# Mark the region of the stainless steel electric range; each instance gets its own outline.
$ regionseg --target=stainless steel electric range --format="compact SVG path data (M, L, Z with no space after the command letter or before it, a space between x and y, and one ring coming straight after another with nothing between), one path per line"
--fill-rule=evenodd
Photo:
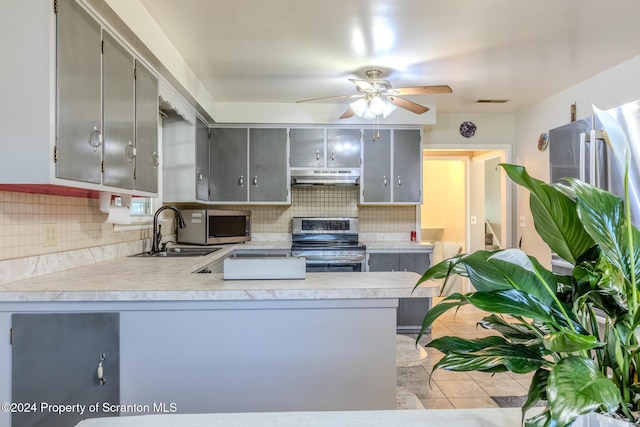
M358 272L365 271L366 253L366 247L358 242L358 218L352 217L293 217L292 222L292 256L301 256L306 258L306 272Z

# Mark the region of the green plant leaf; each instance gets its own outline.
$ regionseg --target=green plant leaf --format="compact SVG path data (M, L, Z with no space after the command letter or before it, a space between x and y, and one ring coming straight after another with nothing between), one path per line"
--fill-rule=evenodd
M536 231L552 250L564 259L573 264L581 254L593 245L593 241L582 225L578 217L574 201L552 186L530 176L524 167L510 164L501 164L510 178L515 182L530 191L530 206Z
M451 352L445 355L434 367L434 369L439 368L456 371L473 371L475 370L497 372L507 370L517 373L526 373L536 370L546 362L543 358L527 349L524 345L514 344L507 344L488 347L472 352Z
M430 267L421 277L417 283L415 287L428 280L437 279L443 279L447 277L452 274L465 274L466 270L461 265L458 269L454 268L457 263L459 256L454 256L454 257L446 259Z
M552 418L557 421L558 427L563 427L569 425L580 415L591 412L601 407L605 410L611 412L615 411L620 402L620 393L612 381L601 373L596 363L591 359L575 356L570 356L559 361L553 368L549 374L547 388L547 396Z
M525 427L557 427L555 423L552 423L550 411L546 410L531 418L526 420L524 424Z
M516 316L527 317L532 319L550 323L559 326L559 317L551 309L529 294L519 290L512 289L510 290L487 292L477 292L465 295L465 299L474 306L479 308L488 312L506 314Z
M508 342L504 338L497 336L492 336L475 339L467 339L451 336L434 339L425 346L434 348L446 354L454 351L463 353L477 351L487 347L501 345L508 345Z
M468 304L463 295L459 294L453 294L446 298L436 305L431 308L426 314L422 324L421 329L416 339L416 343L418 343L420 339L437 318L452 308Z
M486 329L492 329L502 334L506 338L512 341L520 342L527 341L538 338L535 332L524 325L516 323L509 323L499 316L492 314L480 320L479 324Z
M512 284L513 288L521 290L532 295L545 304L551 306L555 303L554 297L557 292L555 275L541 266L537 260L518 249L506 249L506 250L496 253L487 260L492 264L495 265Z
M539 368L535 373L531 380L531 381L527 396L527 399L522 408L523 414L529 409L535 406L539 401L547 399L546 392L547 383L548 379L549 371L543 368Z
M603 343L597 341L596 337L592 335L584 335L575 333L568 329L564 329L559 331L550 333L544 337L544 346L550 351L555 352L568 353L600 347L604 345Z
M622 271L628 281L632 281L632 270L636 277L640 277L640 232L633 226L631 230L632 238L630 242L627 232L627 220L622 199L610 193L578 180L571 179L570 182L575 191L578 212L585 229L599 246L604 256L615 266ZM631 262L632 250L634 258L635 266Z

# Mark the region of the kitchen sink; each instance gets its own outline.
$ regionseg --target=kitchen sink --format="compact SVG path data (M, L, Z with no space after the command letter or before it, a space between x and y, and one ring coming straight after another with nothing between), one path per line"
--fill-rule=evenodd
M133 256L142 257L192 257L203 256L208 255L217 251L221 249L220 247L211 248L185 247L176 247L172 248L168 248L166 251L152 252L144 252Z

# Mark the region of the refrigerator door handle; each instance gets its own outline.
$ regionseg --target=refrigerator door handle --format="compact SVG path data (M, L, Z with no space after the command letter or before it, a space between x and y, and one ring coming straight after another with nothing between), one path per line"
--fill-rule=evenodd
M586 167L587 150L589 150L590 157L590 161L593 161L593 154L591 151L592 148L588 138L586 132L580 132L580 146L579 157L580 155L579 164L579 179L585 182L591 183L591 177L585 175L587 174Z
M593 131L589 131L589 146L590 154L589 158L590 168L590 173L591 175L588 182L593 185L597 187L598 175L597 144Z
M590 139L592 142L592 160L593 164L592 166L593 184L599 188L606 190L609 190L608 168L608 158L607 154L606 143L603 138L601 130L594 129L590 131Z

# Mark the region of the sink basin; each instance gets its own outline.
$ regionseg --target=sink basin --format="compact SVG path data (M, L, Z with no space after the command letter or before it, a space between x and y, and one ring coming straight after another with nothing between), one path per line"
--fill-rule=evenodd
M139 257L190 257L203 256L208 255L222 249L218 247L214 248L196 248L192 247L184 248L176 247L174 248L169 248L165 251L156 252L154 253L150 252L146 252L135 255Z

